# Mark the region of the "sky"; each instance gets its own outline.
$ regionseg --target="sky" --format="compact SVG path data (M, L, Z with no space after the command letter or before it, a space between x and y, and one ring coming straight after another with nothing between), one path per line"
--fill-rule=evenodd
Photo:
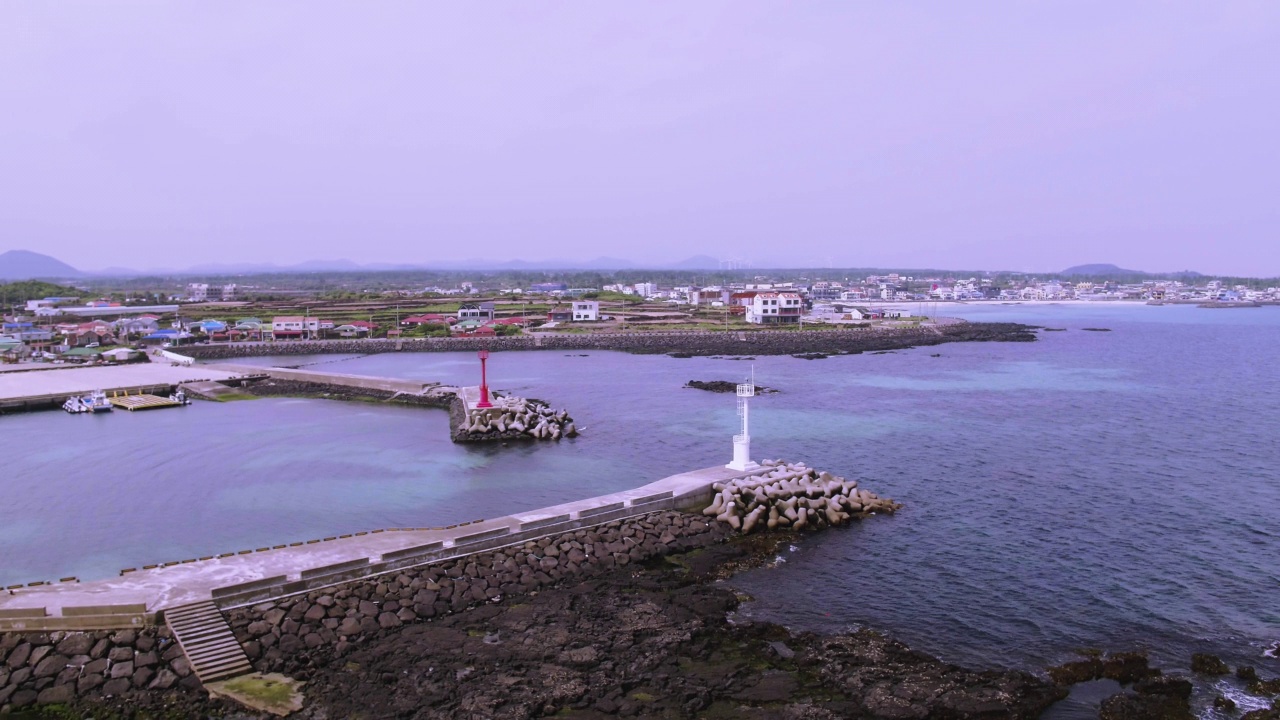
M320 259L412 263L475 258L543 260L613 257L657 265L700 253L765 266L908 267L1053 271L1081 263L1108 262L1137 270L1280 276L1280 4L1272 0L1217 2L752 2L297 2L0 2L0 251L19 248L50 254L82 269L176 267L212 262L289 263Z

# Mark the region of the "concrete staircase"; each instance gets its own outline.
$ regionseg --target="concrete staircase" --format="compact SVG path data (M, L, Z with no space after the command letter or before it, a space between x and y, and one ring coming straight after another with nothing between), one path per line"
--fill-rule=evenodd
M211 601L207 601L165 610L165 621L174 634L198 678L205 684L254 672L252 666L219 609Z

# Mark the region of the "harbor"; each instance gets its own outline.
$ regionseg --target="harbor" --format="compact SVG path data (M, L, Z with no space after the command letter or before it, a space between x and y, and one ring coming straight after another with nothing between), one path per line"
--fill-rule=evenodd
M106 366L44 368L0 373L0 414L36 410L59 408L71 397L84 397L100 391L108 396L133 396L148 394L164 397L170 395L181 385L201 380L228 381L241 377L240 373L209 367L200 367L151 362Z

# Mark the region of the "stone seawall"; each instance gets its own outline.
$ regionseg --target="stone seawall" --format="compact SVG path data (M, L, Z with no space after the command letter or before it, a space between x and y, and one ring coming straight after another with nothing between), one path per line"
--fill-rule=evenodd
M311 666L341 655L363 641L400 626L541 589L567 579L590 576L666 554L690 550L721 542L734 533L726 524L682 512L668 511L569 532L436 564L413 567L389 574L226 612L234 633L258 672L280 672L299 680L307 680Z
M331 340L189 346L182 351L198 359L229 359L254 356L331 353L344 354L366 354L402 351L425 352L560 350L611 350L643 354L678 353L692 355L771 355L825 353L855 353L936 345L949 342L996 341L1034 341L1036 336L1031 327L1013 323L961 323L938 327L843 330L754 330L748 331L667 333L547 334L481 338L414 338L398 340Z
M531 540L515 545L342 583L307 593L224 612L234 633L257 670L265 672L283 671L298 680L306 680L315 666L394 628L544 588L574 577L588 577L655 557L718 544L735 533L726 524L679 511L665 511ZM175 704L207 702L200 683L167 626L150 626L139 630L35 633L0 633L0 713L34 705L98 702L123 703L131 707L171 707Z
M0 634L0 712L40 704L67 704L79 698L140 697L162 694L186 694L196 699L202 686L168 628L151 626L140 630Z

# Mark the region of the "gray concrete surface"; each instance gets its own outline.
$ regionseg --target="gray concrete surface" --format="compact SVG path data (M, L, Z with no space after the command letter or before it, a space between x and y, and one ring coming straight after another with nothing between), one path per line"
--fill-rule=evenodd
M221 588L219 605L229 606L280 595L281 583L305 581L311 570L335 566L362 567L367 560L376 572L477 552L564 531L565 527L584 527L647 512L709 502L711 484L750 474L715 466L668 477L642 487L446 529L384 531L132 572L113 579L47 585L0 592L0 629L8 623L2 618L23 614L23 610L44 608L46 630L58 627L58 618L75 614L75 608L145 604L148 615L173 607L212 599ZM440 543L429 555L397 559L395 553ZM318 575L322 584L340 581L341 575L326 571ZM252 585L239 591L227 588L251 583L267 588L255 596Z
M91 366L87 367L65 366L50 370L27 372L10 372L0 374L0 401L51 395L81 395L100 389L109 392L118 389L144 386L173 385L196 379L223 380L243 374L214 368L209 366L177 367L170 364L150 363L135 363L113 366Z

